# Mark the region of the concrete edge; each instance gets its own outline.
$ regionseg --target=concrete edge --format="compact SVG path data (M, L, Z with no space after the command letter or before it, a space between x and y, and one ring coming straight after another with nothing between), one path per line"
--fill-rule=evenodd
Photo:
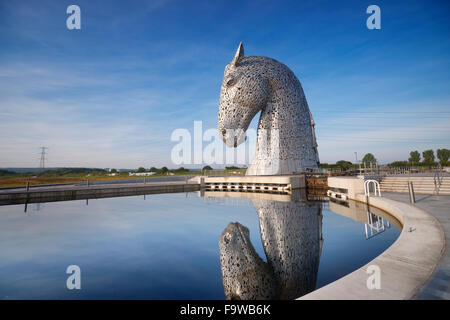
M291 189L296 189L305 188L306 184L305 179L305 174L295 175L271 176L217 176L219 177L210 176L204 177L204 183L244 183L253 184L257 183L266 184L285 184L289 185Z
M399 220L403 227L399 236L395 242L381 254L367 264L353 272L323 287L297 299L302 300L403 300L412 298L427 282L440 260L445 250L445 235L441 225L434 217L425 211L409 204L381 197L370 197L367 202L365 195L358 194L354 200L366 203L385 211ZM373 271L368 272L368 267L374 265L380 267L381 281L381 289L369 289L366 284Z
M0 205L6 205L48 202L106 198L162 193L186 192L197 191L201 189L199 184L189 183L163 183L141 184L132 183L134 184L119 184L92 186L88 187L86 186L66 188L50 188L42 190L37 189L28 191L17 191L6 193L0 193Z

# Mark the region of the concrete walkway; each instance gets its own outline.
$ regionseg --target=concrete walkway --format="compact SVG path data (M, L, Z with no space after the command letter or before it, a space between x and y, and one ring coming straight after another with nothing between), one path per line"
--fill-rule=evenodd
M67 185L44 187L33 187L28 191L24 188L0 190L0 205L4 205L33 203L77 200L99 198L119 197L126 196L160 193L185 192L196 191L200 190L200 184L194 181L167 181L163 182L134 183L108 184L84 185L80 186L72 185Z
M413 299L430 299L434 300L439 299L443 299L450 300L450 218L450 196L442 195L432 195L416 194L416 202L414 205L426 211L435 217L441 224L445 234L446 246L443 256L433 273L432 277L427 283L416 295ZM402 193L383 193L382 196L390 199L409 203L409 195Z

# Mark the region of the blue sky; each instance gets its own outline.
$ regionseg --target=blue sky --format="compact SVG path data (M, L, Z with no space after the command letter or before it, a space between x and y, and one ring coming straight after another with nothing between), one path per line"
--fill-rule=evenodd
M47 166L145 167L166 165L172 167L170 155L175 142L169 141L172 130L184 127L192 132L194 120L202 120L204 129L216 127L219 92L225 65L230 62L240 41L244 43L246 55L269 56L287 64L301 81L315 121L321 162L334 162L341 159L354 161L356 151L360 159L365 152L373 152L381 163L407 159L410 150L450 148L450 3L446 1L289 1L71 1L1 1L0 9L0 167L39 166L38 147L49 146ZM81 7L81 30L67 30L66 25L66 9L71 3ZM381 9L381 30L367 30L366 25L366 7L376 3Z

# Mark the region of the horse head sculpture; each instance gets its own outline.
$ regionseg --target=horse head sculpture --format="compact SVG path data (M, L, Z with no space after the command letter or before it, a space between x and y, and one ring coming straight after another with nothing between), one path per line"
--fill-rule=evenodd
M258 127L256 153L246 175L271 175L290 174L304 171L318 167L319 161L312 117L300 82L291 70L283 64L271 58L254 56L244 57L244 49L241 42L232 61L226 66L220 96L218 119L218 131L225 143L230 147L236 147L245 141L245 133L256 114L261 111Z
M323 241L322 232L322 208L320 203L310 203L305 200L299 199L289 202L281 202L261 198L252 200L258 215L261 238L267 262L262 259L255 250L251 242L249 229L237 222L231 222L223 232L219 240L220 258L223 282L226 298L239 300L294 299L313 291L316 285L319 264Z

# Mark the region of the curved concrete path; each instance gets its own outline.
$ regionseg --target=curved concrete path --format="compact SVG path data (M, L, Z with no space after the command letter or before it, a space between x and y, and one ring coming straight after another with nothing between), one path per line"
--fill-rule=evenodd
M366 265L344 277L328 285L299 298L300 299L331 299L335 300L374 299L412 299L429 279L440 260L445 248L445 235L439 222L431 215L416 206L383 197L370 197L369 204L385 211L397 218L403 226L402 232L396 241L384 252ZM368 267L372 265L378 266L381 274L381 289L368 289L367 282L372 273L367 273ZM365 203L365 195L357 195L357 200Z
M446 247L443 256L430 279L422 289L415 295L414 299L436 300L441 299L450 300L450 250L449 246L450 242L450 196L444 195L434 195L416 194L416 202L414 205L426 211L435 217L440 223L445 233ZM384 193L382 196L395 200L409 203L409 195L401 193Z

